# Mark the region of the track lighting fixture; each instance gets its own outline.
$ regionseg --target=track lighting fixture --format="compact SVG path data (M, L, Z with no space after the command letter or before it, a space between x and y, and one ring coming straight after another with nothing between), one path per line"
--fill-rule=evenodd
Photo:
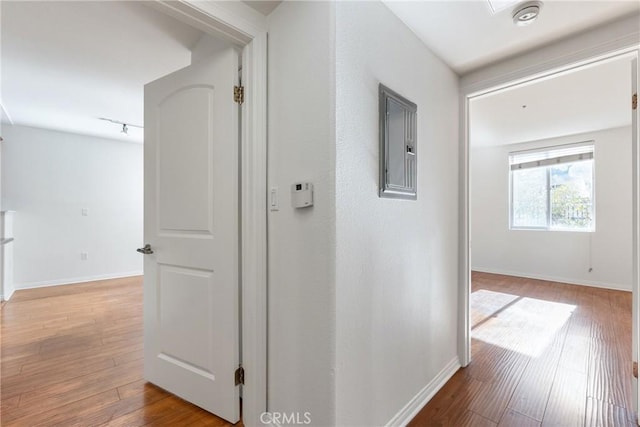
M105 121L106 121L117 124L122 126L120 133L124 134L128 136L129 127L134 127L138 128L143 129L143 126L127 123L120 121L112 119L100 117L99 119Z

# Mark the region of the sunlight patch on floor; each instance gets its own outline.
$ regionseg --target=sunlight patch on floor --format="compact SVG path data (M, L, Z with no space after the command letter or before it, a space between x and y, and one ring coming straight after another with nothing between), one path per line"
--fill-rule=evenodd
M557 333L566 323L577 306L485 290L479 290L472 293L470 303L472 326L472 338L513 351L537 358L553 341Z

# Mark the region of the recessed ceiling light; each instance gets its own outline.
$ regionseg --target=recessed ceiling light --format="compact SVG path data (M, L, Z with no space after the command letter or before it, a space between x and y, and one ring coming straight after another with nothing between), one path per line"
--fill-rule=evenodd
M530 24L538 18L542 6L542 2L536 1L530 1L518 5L514 8L513 13L513 21L516 25L521 26L525 26Z

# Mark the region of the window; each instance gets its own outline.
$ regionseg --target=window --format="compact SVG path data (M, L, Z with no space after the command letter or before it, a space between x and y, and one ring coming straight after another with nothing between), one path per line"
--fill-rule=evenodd
M537 150L509 153L511 187L510 210L510 229L531 229L577 231L595 231L594 211L594 143L581 143Z

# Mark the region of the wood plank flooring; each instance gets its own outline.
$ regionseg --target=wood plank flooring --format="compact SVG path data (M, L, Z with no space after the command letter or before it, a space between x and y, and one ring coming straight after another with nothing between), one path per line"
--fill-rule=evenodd
M632 410L631 309L631 293L513 277L473 272L472 278L471 314L472 324L472 363L466 368L459 370L411 422L409 426L494 426L536 427L547 426L578 427L635 426L635 415Z
M16 291L12 299L1 307L0 422L2 426L171 426L230 426L227 422L144 381L143 368L142 277L136 277L71 285ZM605 408L594 408L600 417L609 415L602 412Z
M410 426L633 426L631 379L631 293L621 292L474 272L472 303L472 364L458 372L414 419ZM229 426L226 422L144 381L142 367L142 281L140 277L18 291L1 310L0 422L1 426Z

